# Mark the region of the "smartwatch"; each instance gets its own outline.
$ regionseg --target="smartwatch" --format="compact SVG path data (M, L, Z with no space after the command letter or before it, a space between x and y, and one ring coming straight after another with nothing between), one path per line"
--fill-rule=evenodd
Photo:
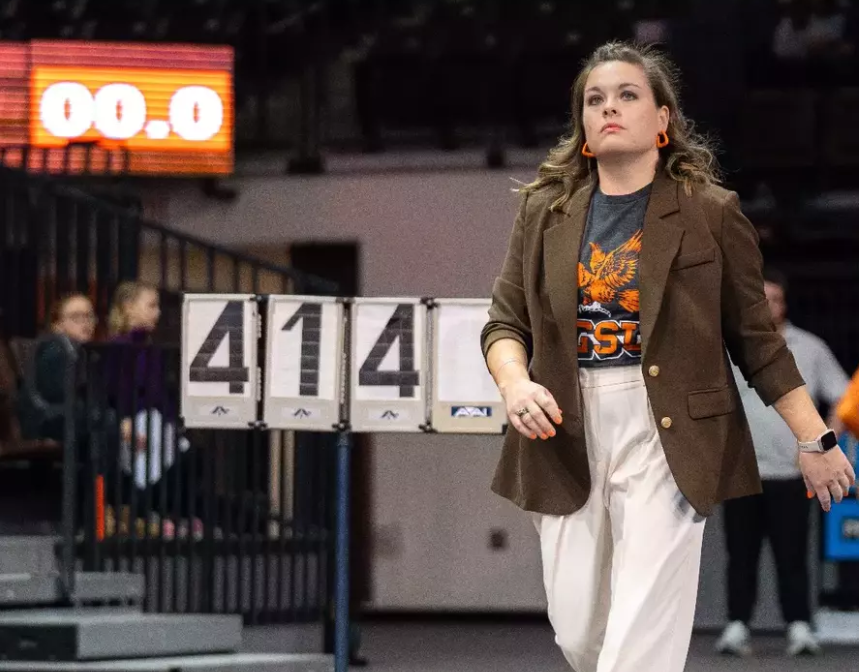
M816 440L809 442L798 442L798 447L800 452L813 453L825 453L834 448L838 445L837 437L834 431L830 429L820 435Z

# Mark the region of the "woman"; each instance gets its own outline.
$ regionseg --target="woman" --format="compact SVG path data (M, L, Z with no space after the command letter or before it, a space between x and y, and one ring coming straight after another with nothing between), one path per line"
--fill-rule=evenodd
M93 339L96 323L95 313L90 299L83 294L75 293L61 298L52 305L49 314L49 332L37 341L33 348L32 356L27 363L21 393L18 397L19 415L24 439L52 439L58 442L64 442L66 388L69 371L77 356L77 348ZM79 432L84 431L84 418L81 412Z
M78 392L82 383L77 363L80 347L92 340L97 322L92 303L88 297L78 292L59 298L50 308L48 332L35 343L27 360L17 400L17 410L23 438L29 440L50 439L64 445L66 439L66 413L68 382L69 375L75 375L74 392ZM77 461L77 516L79 523L84 521L85 510L92 510L91 496L93 491L90 437L87 409L83 398L76 398L74 402ZM89 407L90 417L97 417L97 409Z
M533 182L526 186L482 339L483 355L505 401L510 425L492 489L533 514L540 536L549 614L561 650L576 672L682 671L693 625L704 520L721 500L760 492L755 455L725 348L766 404L773 404L801 443L799 459L805 481L826 510L852 485L855 474L813 405L782 337L776 332L767 307L755 231L740 211L737 195L716 186L715 160L679 110L673 69L657 52L612 42L596 50L576 80L572 92L573 132L552 151Z
M120 416L122 441L120 463L123 470L132 477L130 486L137 489L137 500L143 504L147 488L158 483L162 477L167 477L167 507L172 515L186 515L188 494L183 483L179 488L179 499L175 495L175 481L169 475L172 470L162 475L162 467L168 471L176 461L176 443L183 454L190 447L186 438L176 436L178 399L170 399L165 379L165 363L160 349L151 347L151 336L160 320L160 303L158 290L149 284L137 281L121 283L116 290L109 318L110 342L116 346L109 354L105 372L108 377L107 386L111 400ZM159 533L167 539L176 535L175 523L168 518L159 524L154 513L150 519L152 536ZM196 518L192 522L194 538L202 536L202 522ZM151 493L154 507L159 500L160 491L156 489ZM183 524L179 531L180 536L187 535L187 524Z

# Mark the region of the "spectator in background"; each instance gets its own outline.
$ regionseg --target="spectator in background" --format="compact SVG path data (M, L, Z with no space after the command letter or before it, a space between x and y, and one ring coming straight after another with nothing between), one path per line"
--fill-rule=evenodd
M749 624L756 600L759 556L764 539L768 538L774 555L782 614L787 625L787 654L819 653L820 647L810 626L809 574L807 565L810 503L796 457L795 440L791 431L775 410L764 405L751 387L741 383L743 376L734 365L733 371L740 388L742 402L749 422L763 486L763 493L727 501L724 505L724 520L728 557L727 575L729 623L716 645L717 651L739 655L751 654ZM764 274L766 295L773 321L792 353L810 394L817 403L824 402L833 409L847 387L847 376L826 344L816 336L792 325L787 319L786 296L787 284L783 275L769 268ZM839 433L842 425L832 416L829 426Z
M24 439L51 439L61 443L64 439L67 375L77 356L77 348L92 340L97 322L93 306L89 298L82 294L74 293L61 298L52 305L49 315L49 331L34 344L23 379L21 392L18 396L18 413ZM81 416L78 431L82 431L85 425L85 418Z
M92 340L97 322L93 306L89 298L81 293L72 293L57 300L50 309L48 331L36 341L25 364L25 369L17 399L17 411L23 438L27 440L49 439L62 444L66 441L66 415L68 375L76 375L75 392L79 389L77 361L80 347ZM78 488L77 511L78 521L83 521L84 507L92 492L90 482L92 465L89 439L87 409L82 399L75 399L75 433L77 437Z
M130 486L138 489L137 502L144 502L147 489L166 477L177 460L176 444L184 454L190 446L186 438L177 436L178 399L170 399L165 380L165 363L162 350L151 347L151 336L160 320L160 300L157 288L142 282L124 282L116 289L109 319L111 342L120 347L112 352L107 367L109 396L122 420L120 462L122 470L131 477ZM178 517L186 514L189 496L184 485L180 484L178 498L170 478L166 490L168 512ZM152 511L149 516L150 536L160 534L166 538L174 538L177 526L171 519L160 520ZM192 532L195 538L202 538L202 521L196 517L192 522ZM182 523L179 529L180 537L188 534L187 523ZM151 499L156 507L161 493L156 491Z

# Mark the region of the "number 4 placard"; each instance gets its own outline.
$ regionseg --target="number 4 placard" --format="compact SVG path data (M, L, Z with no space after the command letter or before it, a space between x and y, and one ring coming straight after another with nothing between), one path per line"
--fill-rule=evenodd
M185 294L183 305L182 361L182 414L186 427L211 428L229 428L246 427L257 420L257 388L258 382L257 351L258 313L256 296L248 295Z
M425 370L426 306L417 299L383 299L355 298L351 314L351 368L350 421L354 432L382 431L421 432L426 423Z

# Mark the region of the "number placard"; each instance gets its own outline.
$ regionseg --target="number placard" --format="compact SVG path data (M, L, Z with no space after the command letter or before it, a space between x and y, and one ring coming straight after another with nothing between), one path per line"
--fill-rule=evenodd
M258 316L256 298L251 295L185 294L183 304L182 366L182 413L186 427L211 428L229 428L246 427L257 420L257 403L258 377L257 354Z
M358 298L354 300L351 322L351 373L350 418L353 431L381 431L419 432L426 423L425 364L425 351L426 306L417 299L380 299Z
M264 420L271 428L322 431L333 431L340 420L341 374L344 328L344 306L337 299L326 297L289 295L269 297L267 316L266 365L264 376Z
M485 364L480 347L480 334L488 319L487 313L492 301L480 299L435 299L435 309L431 312L433 341L433 385L432 424L435 431L449 433L501 433L507 421L505 407L499 392Z

